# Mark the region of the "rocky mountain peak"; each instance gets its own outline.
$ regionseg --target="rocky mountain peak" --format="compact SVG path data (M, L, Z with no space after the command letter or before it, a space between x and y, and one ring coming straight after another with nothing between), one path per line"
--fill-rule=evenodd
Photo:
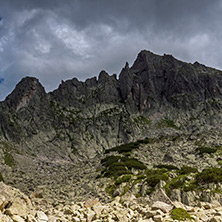
M99 74L98 81L101 82L105 80L105 81L109 78L109 74L104 70L102 70Z
M18 83L12 93L6 98L5 102L9 108L15 109L17 111L24 107L30 103L30 101L38 99L43 97L47 94L46 93L43 87L37 78L31 77L25 77Z

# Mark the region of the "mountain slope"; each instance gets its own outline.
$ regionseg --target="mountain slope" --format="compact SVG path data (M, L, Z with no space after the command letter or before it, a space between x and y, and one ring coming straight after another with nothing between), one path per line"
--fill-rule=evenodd
M17 184L25 191L32 189L46 180L46 176L63 173L61 183L69 178L65 173L68 169L74 175L77 166L84 167L88 163L90 168L83 169L82 175L86 175L90 172L91 176L97 176L95 168L98 167L105 150L118 145L147 138L155 138L158 142L163 138L171 138L168 144L157 143L161 151L160 158L153 157L151 151L142 158L143 153L147 153L146 150L139 151L140 160L148 164L148 160L153 164L152 160L167 162L170 159L181 162L178 158L170 158L173 154L176 146L173 138L180 138L188 141L194 139L189 148L185 148L185 153L195 155L195 145L198 141L203 140L203 144L220 145L220 140L212 141L212 138L220 138L222 99L222 71L207 67L196 62L192 64L180 61L169 55L160 56L144 50L140 52L131 69L127 62L120 74L118 79L116 75L109 76L104 70L100 73L98 79L95 77L82 82L75 78L61 83L57 89L47 94L40 82L36 78L28 77L21 80L11 94L0 105L0 150L2 170L6 181L13 183L14 177ZM22 176L24 172L30 172L30 178L33 178L33 171L39 175L32 185L18 182L18 177ZM176 153L184 152L182 141ZM64 168L60 173L59 168Z

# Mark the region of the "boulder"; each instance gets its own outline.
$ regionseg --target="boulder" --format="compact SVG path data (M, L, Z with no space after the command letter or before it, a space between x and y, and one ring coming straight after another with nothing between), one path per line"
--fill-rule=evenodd
M25 222L25 220L19 216L18 215L14 215L10 218L12 218L13 222Z
M41 211L37 211L36 213L36 217L38 221L39 222L47 222L48 220L48 219L47 215L43 212Z
M168 204L164 202L159 201L155 201L157 202L154 202L151 208L153 209L151 210L157 210L159 209L165 213L168 213L169 212L174 208L173 205Z

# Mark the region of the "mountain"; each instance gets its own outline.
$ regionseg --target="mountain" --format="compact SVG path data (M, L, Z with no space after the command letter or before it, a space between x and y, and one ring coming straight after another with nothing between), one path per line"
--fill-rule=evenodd
M52 191L59 192L57 197L66 198L60 188L66 182L68 187L63 189L70 190L74 182L79 188L79 193L73 196L79 197L98 194L91 182L95 180L101 167L101 160L112 147L118 147L122 144L130 144L140 149L131 156L137 158L147 166L162 164L175 164L183 167L184 161L203 170L207 166L218 166L218 155L212 159L198 155L196 149L206 146L211 149L222 146L221 136L222 110L222 71L208 67L197 62L193 64L180 61L170 55L156 55L149 51L142 50L138 55L132 67L127 63L118 76L101 71L98 78L95 77L82 82L75 78L61 83L57 89L47 94L39 80L33 77L25 77L18 83L13 91L0 105L0 142L1 170L6 182L12 184L28 193L36 189L42 189L50 196ZM51 187L51 191L44 189L46 185ZM79 177L86 178L84 183ZM85 193L89 190L93 193ZM202 162L204 157L206 162Z

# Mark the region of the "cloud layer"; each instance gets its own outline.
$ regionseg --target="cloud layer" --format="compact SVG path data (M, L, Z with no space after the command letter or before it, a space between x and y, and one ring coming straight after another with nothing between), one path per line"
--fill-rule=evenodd
M23 77L28 75L38 77L48 92L57 87L61 80L77 77L81 80L97 75L103 68L110 73L119 73L127 60L132 64L138 52L144 48L160 54L166 53L171 54L180 59L190 62L198 61L205 64L222 69L221 59L222 55L222 46L221 42L222 36L222 4L220 0L149 0L142 0L138 1L132 0L111 1L105 0L40 0L36 1L24 0L1 0L0 5L0 78L4 79L0 86L0 99L4 99L7 94L14 88L16 83Z

